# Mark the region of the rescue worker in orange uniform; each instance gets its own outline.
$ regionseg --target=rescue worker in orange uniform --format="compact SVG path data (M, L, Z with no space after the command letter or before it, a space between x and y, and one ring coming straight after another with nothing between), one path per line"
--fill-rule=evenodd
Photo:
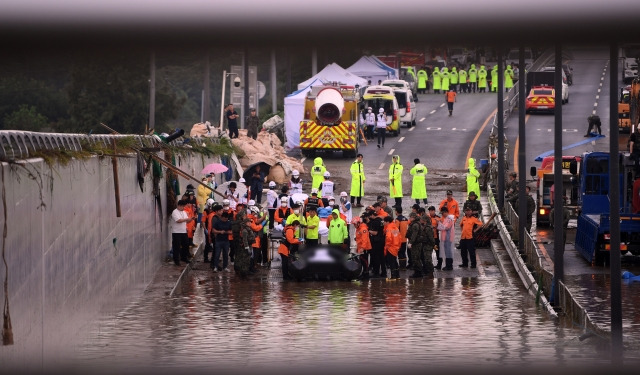
M409 224L408 219L402 214L403 212L402 208L395 206L395 217L394 222L400 231L401 239L401 246L398 255L398 259L401 269L405 269L407 262L407 240L406 236Z
M457 95L454 89L452 87L450 90L445 93L445 96L447 103L449 114L449 116L452 116L454 102L456 101L456 97Z
M252 206L248 213L247 212L247 217L251 219L249 226L255 235L255 240L251 245L253 254L251 258L249 273L253 273L257 272L255 265L256 261L261 255L261 241L260 234L263 228L262 220L259 216L260 210L256 206Z
M453 195L452 190L448 190L446 194L447 194L447 198L443 199L440 203L439 208L441 212L443 207L447 207L448 211L448 213L454 216L456 221L458 220L460 213L459 204L453 197Z
M383 219L384 225L385 242L384 249L384 255L387 267L391 269L391 279L399 279L398 257L398 253L401 246L402 239L398 228L391 217L388 216Z
M295 234L298 229L300 224L298 220L294 220L291 224L286 226L283 231L283 238L280 243L278 250L279 255L280 254L282 262L282 270L283 280L288 280L292 279L288 271L290 250L290 246L302 243L296 238Z
M481 221L473 215L472 209L468 207L465 211L465 215L462 219L460 225L462 229L460 242L462 263L458 267L464 268L468 267L470 257L471 268L476 268L476 260L475 241L472 234L477 231L482 225Z
M359 258L363 266L362 278L367 279L369 276L369 261L368 263L369 252L372 248L367 224L359 217L356 217L351 221L355 228L356 251L359 255ZM364 213L363 216L368 214Z

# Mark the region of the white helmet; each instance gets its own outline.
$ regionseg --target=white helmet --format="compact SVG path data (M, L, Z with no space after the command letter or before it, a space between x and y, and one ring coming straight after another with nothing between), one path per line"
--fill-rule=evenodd
M247 181L243 178L240 178L238 181L239 182L244 183Z
M295 201L294 203L301 206L304 204L303 201L297 200L299 201Z
M324 177L330 177L331 176L330 172L326 171L324 174Z
M254 206L253 205L250 209L252 213L257 214L261 213L260 212L260 209L258 207Z
M210 207L211 207L215 204L215 200L211 198L208 198L206 202L206 205Z
M344 191L340 193L340 196L343 197L347 197L348 196L346 192Z
M270 187L268 188L272 188L276 187L276 183L274 181L270 181L268 185Z
M379 111L379 113L384 113L384 108L380 108Z
M230 205L230 201L229 199L225 199L222 201L222 205L224 206L228 206Z
M255 202L256 204L255 200L249 200L247 204L247 205L251 207L251 206L255 206Z
M335 198L333 196L329 196L325 198L328 198L326 199L330 201L333 200L335 201Z
M299 171L295 169L292 171L292 176L296 176L295 177L299 176Z

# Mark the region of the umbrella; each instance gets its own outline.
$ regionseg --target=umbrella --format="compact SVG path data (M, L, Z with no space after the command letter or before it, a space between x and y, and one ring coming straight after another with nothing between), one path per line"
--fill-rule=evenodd
M222 194L223 194L228 190L228 186L231 182L235 182L237 187L236 188L236 192L240 193L240 197L242 197L246 194L248 189L247 188L244 184L237 181L228 181L219 185L217 189L214 190L216 190Z
M268 176L271 166L267 163L262 161L249 165L245 171L244 170L243 176L247 182L247 183L251 184L252 175L256 168L256 166L260 166L260 171L265 177Z
M308 195L304 193L295 193L291 195L291 199L294 203L298 201L304 202L308 197Z
M201 170L201 175L206 175L210 173L223 173L227 171L228 169L225 165L218 163L211 163L204 167L202 171Z

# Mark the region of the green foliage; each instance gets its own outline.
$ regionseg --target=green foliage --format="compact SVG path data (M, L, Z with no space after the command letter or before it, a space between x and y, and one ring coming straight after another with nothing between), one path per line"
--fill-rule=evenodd
M39 124L38 129L46 126L50 126L49 121L54 124L65 117L67 105L66 95L54 87L47 84L42 81L27 77L21 74L17 74L0 78L0 129L23 130L37 130L32 127L28 128L22 127L22 123L14 122L8 125L5 121L13 118L9 116L15 113L19 113L24 114L22 107L33 108L35 112L42 115L47 122L43 125Z
M28 131L38 131L47 126L48 123L47 118L36 111L35 107L22 104L18 110L5 116L3 122L4 126L9 129L18 129Z

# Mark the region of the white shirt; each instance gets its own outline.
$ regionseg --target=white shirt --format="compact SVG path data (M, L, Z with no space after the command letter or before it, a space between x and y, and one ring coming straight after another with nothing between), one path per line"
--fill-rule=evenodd
M387 125L386 116L384 113L381 113L377 115L377 122L376 127L379 128L386 128Z
M333 196L334 192L334 182L329 180L326 180L322 182L321 195L321 197L324 197Z
M238 202L240 202L240 195L238 191L237 190L233 193L232 194L230 190L228 190L224 193L228 200L229 199L230 203L229 205L231 209L235 210ZM235 201L233 198L231 197L235 197Z
M267 192L266 196L267 200L267 208L271 210L273 210L277 209L277 205L276 201L278 200L278 195L274 190L270 189ZM276 204L275 208L274 204Z
M352 208L351 203L348 201L344 203L344 208L346 208L347 209L343 209L343 205L340 201L339 207L339 211L346 216L346 224L350 224L352 220Z
M291 195L298 193L303 193L302 186L302 180L300 179L298 183L294 183L293 181L289 181Z
M376 117L374 113L370 112L368 112L365 116L365 122L367 125L368 126L374 126L376 123Z
M178 223L177 221L181 219L188 219L188 217L187 213L183 210L178 210L178 208L174 209L171 215L171 229L172 233L187 233L186 222L186 221Z

